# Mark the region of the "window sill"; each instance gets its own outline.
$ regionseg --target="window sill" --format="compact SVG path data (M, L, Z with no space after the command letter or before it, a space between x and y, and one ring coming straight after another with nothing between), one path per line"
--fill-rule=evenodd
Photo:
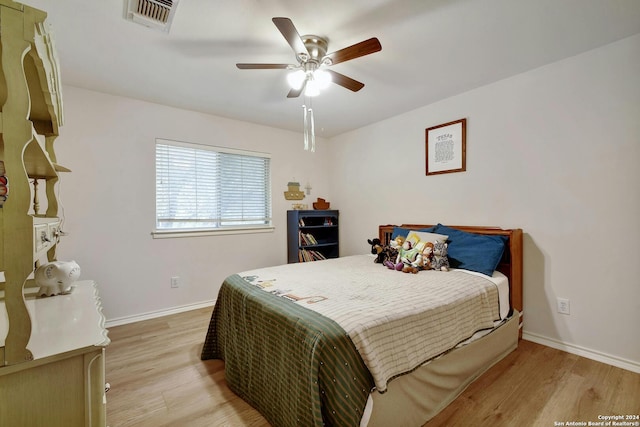
M261 226L259 227L225 228L221 229L184 230L155 230L151 232L152 238L157 239L192 237L238 234L252 234L273 232L275 228L274 226Z

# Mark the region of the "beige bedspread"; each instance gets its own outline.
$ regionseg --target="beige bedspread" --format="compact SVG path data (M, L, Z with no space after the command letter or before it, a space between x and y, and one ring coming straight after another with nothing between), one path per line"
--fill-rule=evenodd
M374 263L370 255L358 255L322 261L263 268L239 273L246 280L264 290L292 300L335 321L347 332L373 376L377 390L381 392L386 390L388 381L401 374L411 371L426 361L450 349L479 330L493 327L493 321L500 318L498 292L495 284L486 278L461 271L422 271L416 274L398 272Z

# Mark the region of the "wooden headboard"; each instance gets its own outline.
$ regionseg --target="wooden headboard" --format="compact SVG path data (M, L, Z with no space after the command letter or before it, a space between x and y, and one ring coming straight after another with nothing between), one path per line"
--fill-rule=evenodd
M523 312L523 234L522 229L503 229L496 227L472 226L449 226L449 227L472 233L486 235L499 235L508 237L507 247L499 264L497 270L504 274L509 279L510 295L510 304L511 308L517 310L520 316L519 323L519 336L522 337ZM393 230L396 225L379 225L379 238L383 245L387 245L391 239ZM427 224L403 224L397 226L417 230L434 226Z

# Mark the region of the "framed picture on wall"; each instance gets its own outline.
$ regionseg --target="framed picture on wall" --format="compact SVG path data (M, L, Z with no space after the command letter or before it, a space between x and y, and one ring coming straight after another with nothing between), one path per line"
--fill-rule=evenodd
M426 176L431 175L456 172L461 172L466 170L466 118L431 127L426 129Z

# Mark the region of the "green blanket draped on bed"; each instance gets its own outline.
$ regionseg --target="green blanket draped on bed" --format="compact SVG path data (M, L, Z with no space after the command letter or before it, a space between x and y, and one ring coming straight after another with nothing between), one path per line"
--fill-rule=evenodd
M373 380L347 333L334 321L291 301L271 294L247 282L237 275L231 275L222 284L211 319L201 357L203 359L223 359L225 363L225 375L231 389L258 410L274 427L297 426L358 426L370 391L373 386Z

